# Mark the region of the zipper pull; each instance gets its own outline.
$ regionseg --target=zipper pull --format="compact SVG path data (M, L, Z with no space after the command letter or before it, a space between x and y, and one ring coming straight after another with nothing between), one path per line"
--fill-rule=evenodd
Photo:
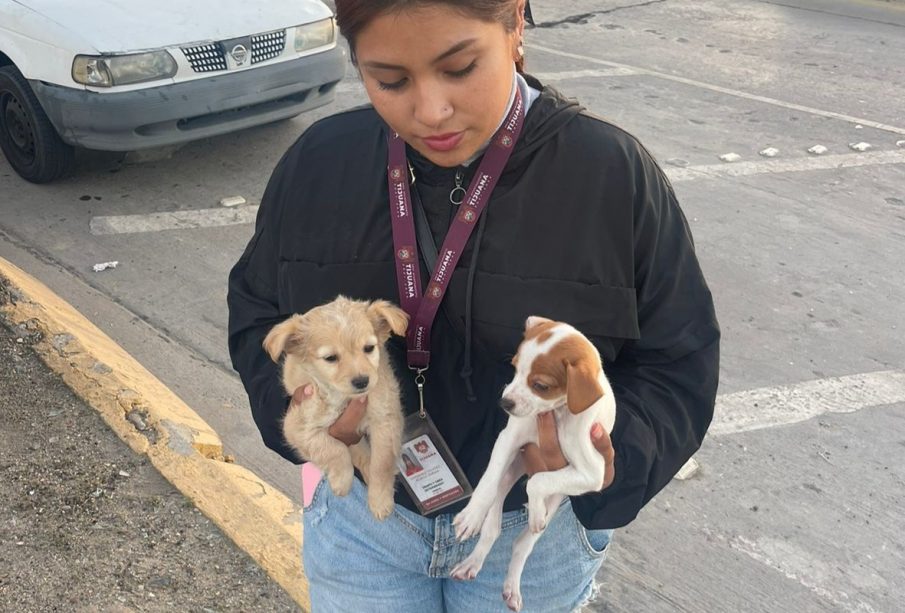
M467 192L463 186L462 188L463 176L462 169L457 169L455 177L455 186L451 191L449 197L450 203L454 206L458 206L463 202Z

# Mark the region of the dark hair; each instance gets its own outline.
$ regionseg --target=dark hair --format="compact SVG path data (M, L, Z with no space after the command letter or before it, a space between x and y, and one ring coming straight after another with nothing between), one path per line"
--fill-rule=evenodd
M466 15L483 21L500 23L509 33L517 28L516 8L519 0L335 0L336 20L341 33L348 41L353 63L357 63L355 44L357 36L372 20L388 12L434 5L445 5ZM524 58L520 58L515 62L518 72L523 72Z

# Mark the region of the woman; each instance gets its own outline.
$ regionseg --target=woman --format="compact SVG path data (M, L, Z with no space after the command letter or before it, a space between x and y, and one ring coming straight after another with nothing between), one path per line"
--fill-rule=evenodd
M418 252L425 293L438 299L439 313L428 323L429 365L422 388L415 387L415 373L425 365L411 338L391 342L389 349L409 414L424 406L472 486L479 481L506 416L497 406L527 315L540 315L574 324L596 344L617 398L617 417L611 440L604 434L595 443L616 468L605 490L565 501L529 559L521 582L526 611L570 611L589 599L613 529L628 524L698 448L711 419L717 386L719 333L710 294L697 263L689 230L669 183L648 152L635 139L522 72L525 0L336 0L337 19L372 105L340 113L313 124L281 159L265 192L252 241L230 275L230 352L249 394L254 417L267 446L298 463L280 435L280 420L290 401L280 389L278 370L261 349L261 340L274 323L341 295L406 302L396 279L402 256ZM369 517L363 483L357 481L348 497L337 498L320 482L304 512L304 562L314 611L505 611L500 594L513 538L526 524L524 478L507 497L502 534L475 581L453 582L448 573L475 544L456 542L450 522L465 500L423 516L403 488L397 488L396 512L383 523ZM453 264L437 255L473 198L487 208L469 220L473 231ZM562 466L552 423L543 421L542 454L531 448L533 469ZM394 245L395 210L389 204L410 203L418 245ZM331 433L348 443L363 408L352 405ZM496 186L472 180L496 159L502 160ZM297 391L291 402L305 402L310 389Z

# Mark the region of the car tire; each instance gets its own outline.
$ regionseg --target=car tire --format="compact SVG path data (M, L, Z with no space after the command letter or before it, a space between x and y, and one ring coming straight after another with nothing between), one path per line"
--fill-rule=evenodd
M2 66L0 70L0 148L14 170L25 180L38 184L49 183L62 177L70 171L74 158L74 148L63 142L41 106L27 81L15 66Z

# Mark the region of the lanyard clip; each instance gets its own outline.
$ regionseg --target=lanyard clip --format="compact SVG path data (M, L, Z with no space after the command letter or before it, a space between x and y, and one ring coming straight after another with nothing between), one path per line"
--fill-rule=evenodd
M419 415L422 419L426 418L426 412L424 404L424 385L426 381L424 374L427 371L428 367L420 368L414 368L410 367L411 370L416 371L415 382L418 391L419 399Z

